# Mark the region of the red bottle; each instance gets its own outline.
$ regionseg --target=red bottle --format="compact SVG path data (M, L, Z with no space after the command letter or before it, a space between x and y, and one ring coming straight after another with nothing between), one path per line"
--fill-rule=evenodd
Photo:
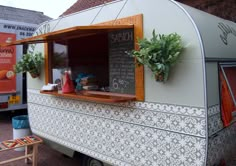
M74 92L75 88L74 87L73 81L71 80L68 72L65 72L65 83L62 88L62 93L70 93Z

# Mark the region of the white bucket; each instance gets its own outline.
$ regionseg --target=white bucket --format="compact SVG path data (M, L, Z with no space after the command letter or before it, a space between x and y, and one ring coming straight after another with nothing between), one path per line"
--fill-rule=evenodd
M13 127L13 139L21 138L26 136L31 135L30 129L29 128L23 129L14 129ZM16 151L23 151L26 149L23 147L14 149Z

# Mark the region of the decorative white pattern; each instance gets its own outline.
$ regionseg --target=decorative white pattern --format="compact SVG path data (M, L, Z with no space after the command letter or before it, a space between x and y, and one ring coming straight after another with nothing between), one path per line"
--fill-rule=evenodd
M221 115L222 114L218 113L213 115L209 117L208 118L208 136L210 136L216 133L222 129L223 129L223 124L221 119Z
M196 137L162 130L137 124L133 124L100 117L92 116L88 114L56 108L30 103L28 104L29 110L29 116L30 122L33 132L47 138L55 141L63 145L115 165L152 166L203 166L205 157L206 142L205 138ZM47 102L43 96L42 101ZM70 103L65 104L70 106Z
M134 109L139 109L153 111L159 111L163 113L177 114L185 116L197 117L201 118L199 117L205 118L206 116L206 112L204 108L195 107L176 105L166 104L160 103L162 104L157 103L145 102L124 102L126 103L115 104L113 105ZM32 97L36 97L38 99L39 96L37 95L44 96L51 96L49 95L44 95L39 93L39 90L36 90L28 89L28 94L32 96L29 98L29 102L30 101L34 102L36 100L30 98ZM90 103L89 101L88 103ZM110 105L112 105L111 103Z
M186 116L186 112L190 113L196 113L197 108L189 107L189 111L186 107L177 106L175 107L173 106L161 105L159 104L158 108L154 103L150 103L144 102L144 104L140 104L140 102L133 102L127 103L131 106L127 107L121 106L123 104L112 105L97 103L88 102L77 100L61 98L53 96L47 95L36 94L31 92L27 95L29 96L28 103L35 103L49 107L61 109L69 111L81 113L113 120L118 121L126 122L131 124L135 124L176 132L191 135L202 137L204 138L206 135L206 123L205 118L192 116ZM131 107L134 105L141 105L137 107ZM183 115L179 114L181 112L185 112ZM184 111L181 111L181 108L184 108ZM177 111L177 114L172 113ZM137 109L141 107L143 109Z
M236 123L234 123L234 124L222 130L216 134L210 137L208 141L208 161L207 165L209 166L213 166L214 164L218 165L220 161L220 160L224 159L228 166L228 162L229 164L231 159L232 160L236 153L236 140L235 142L236 134Z
M140 109L145 109L155 111L161 110L161 112L168 113L178 114L188 116L201 117L205 117L205 109L203 108L194 107L186 106L175 105L167 104L162 104L146 102L131 102L129 103L121 103L120 105L127 107L130 107Z
M220 107L219 105L216 105L208 107L208 136L210 136L216 133L222 129L223 129L223 124L221 118Z
M208 107L208 116L212 116L216 114L219 114L220 112L220 106L219 105L216 105Z

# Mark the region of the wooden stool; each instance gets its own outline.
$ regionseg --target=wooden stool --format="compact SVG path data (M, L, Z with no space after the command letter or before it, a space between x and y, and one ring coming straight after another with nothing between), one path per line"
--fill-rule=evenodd
M0 161L0 165L1 165L15 161L23 159L25 159L25 161L27 164L30 159L32 162L32 166L37 166L38 154L38 145L43 142L39 137L33 136L26 136L26 137L14 139L15 140L7 140L0 143L0 152L4 151L11 150L22 147L25 147L25 155L18 157L12 158L4 161ZM30 154L30 147L32 147L32 151Z

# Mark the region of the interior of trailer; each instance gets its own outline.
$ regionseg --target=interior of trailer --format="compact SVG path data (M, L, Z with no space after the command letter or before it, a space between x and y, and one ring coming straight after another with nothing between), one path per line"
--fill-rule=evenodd
M116 102L127 101L136 99L135 84L136 84L135 77L135 62L133 57L128 53L134 50L134 43L133 28L129 29L125 29L102 31L92 31L77 35L76 34L70 37L62 38L63 33L53 41L47 43L48 60L49 64L47 70L49 83L59 83L64 84L63 79L65 72L69 72L75 88L75 97L80 99L84 98L97 101ZM68 95L69 94L58 94L59 95ZM113 78L115 74L116 78ZM71 97L73 93L69 95Z

